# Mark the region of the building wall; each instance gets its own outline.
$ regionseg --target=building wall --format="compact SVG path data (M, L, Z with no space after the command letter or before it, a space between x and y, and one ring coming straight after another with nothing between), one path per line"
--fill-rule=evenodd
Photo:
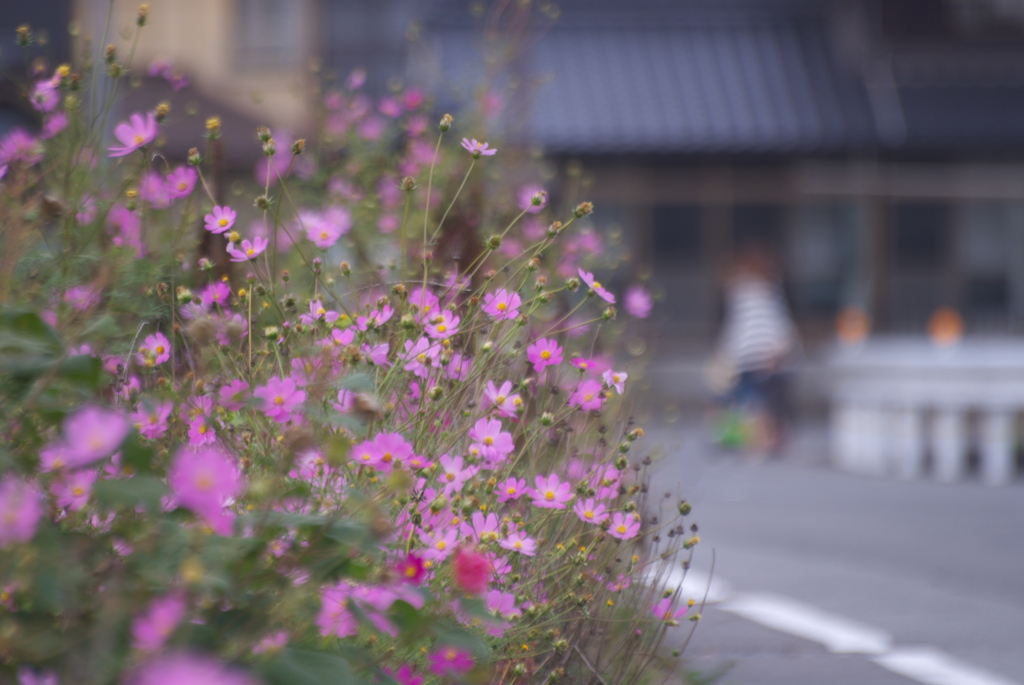
M297 134L306 133L312 124L313 82L308 68L310 59L320 51L317 28L317 3L312 0L149 0L150 16L130 65L135 71L144 73L154 59L166 59L179 66L204 93L229 103L270 126L284 127ZM123 60L129 53L139 4L138 0L114 0L107 42L115 44ZM76 0L74 11L84 34L91 36L97 45L101 40L108 4L107 0Z

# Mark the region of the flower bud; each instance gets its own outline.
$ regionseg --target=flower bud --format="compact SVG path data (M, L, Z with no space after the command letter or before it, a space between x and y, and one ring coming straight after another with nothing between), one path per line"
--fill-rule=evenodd
M208 117L205 123L205 127L207 132L207 136L210 140L214 140L220 137L221 131L221 120L219 116Z
M577 277L572 277L566 280L566 288L571 292L575 292L579 289L580 285L580 281Z
M492 250L498 249L502 245L502 240L500 236L494 235L488 239L487 244L488 248Z
M145 26L149 12L149 3L144 3L139 6L137 14L136 22L137 26L141 27Z
M400 189L407 192L414 190L416 187L416 182L414 178L410 176L405 176L401 181L400 185Z
M627 433L627 437L630 441L634 441L644 436L644 431L641 427L637 427Z
M437 400L441 399L444 395L444 391L441 387L437 386L432 386L428 391L428 397L433 400Z
M201 162L201 156L197 148L194 147L189 149L187 156L187 161L189 165L194 166L198 166Z
M265 211L269 209L272 203L270 198L264 194L257 197L254 202L254 206L258 209Z
M262 148L264 155L268 156L274 156L276 153L276 141L272 138L263 143Z
M605 320L614 320L617 315L617 309L613 306L607 306L602 313L602 318Z
M261 143L266 143L271 140L272 136L271 135L270 129L264 126L262 126L257 128L257 137Z
M550 412L545 412L540 416L539 421L542 426L549 427L554 424L554 415Z
M342 275L346 277L350 276L352 272L351 271L351 267L349 263L345 261L343 261L340 266L340 270Z
M176 290L176 296L179 303L183 305L191 303L193 300L193 295L191 291L187 288L183 286L179 286Z
M441 132L447 132L451 128L453 121L453 117L449 114L444 114L441 119L438 127Z
M443 494L440 494L430 503L429 508L432 513L436 514L448 507L449 501Z
M593 212L593 204L590 202L583 202L578 205L574 211L574 216L577 218L581 218L590 214Z
M628 459L624 456L620 456L622 457L617 458L615 462L615 467L621 471L626 469L628 465Z
M548 237L555 237L561 233L563 226L562 222L558 221L553 221L549 226L547 230Z
M157 121L161 123L165 120L171 109L170 103L165 102L159 102L155 109L155 117Z
M300 155L304 152L306 145L306 139L298 139L291 145L291 151L294 156Z
M629 452L631 448L631 444L629 441L625 441L619 444L618 449L620 453L625 454Z
M32 34L29 25L19 25L16 30L16 42L19 47L26 47L32 43Z
M487 340L481 347L481 351L485 353L490 353L494 349L494 345L493 341Z
M275 340L279 337L280 333L280 328L276 326L267 326L264 330L264 337L268 340Z
M110 44L106 46L104 53L104 61L109 65L113 65L116 61L116 46Z
M547 192L542 190L535 193L531 196L530 201L531 206L535 207L539 207L545 205L547 198Z

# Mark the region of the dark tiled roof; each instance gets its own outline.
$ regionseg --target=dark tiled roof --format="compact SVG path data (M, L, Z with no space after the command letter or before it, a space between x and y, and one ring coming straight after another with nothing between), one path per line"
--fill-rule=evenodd
M736 11L737 2L709 9L698 3L654 3L628 12L629 3L596 3L569 7L524 57L530 75L545 82L533 94L524 125L514 129L551 153L685 153L834 153L869 146L874 139L871 111L861 82L838 69L829 51L822 23L809 12ZM478 80L480 59L473 36L478 29L466 23L464 14L446 14L432 24L447 82L466 83ZM784 2L769 0L776 9Z
M905 123L905 136L900 147L908 152L934 152L984 154L1000 156L1019 155L1024 148L1024 85L991 86L975 85L955 86L906 86L899 88L899 98Z
M598 29L586 32L551 31L529 55L535 72L551 71L555 77L537 93L528 128L531 135L551 152L719 153L832 152L865 146L873 140L871 117L862 86L834 66L819 26L806 20L714 24L666 29Z

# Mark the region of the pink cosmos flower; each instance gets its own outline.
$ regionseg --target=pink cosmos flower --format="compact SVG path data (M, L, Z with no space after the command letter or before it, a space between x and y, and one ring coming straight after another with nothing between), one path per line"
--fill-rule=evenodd
M340 207L333 207L330 211L308 218L303 222L306 234L310 241L319 247L325 249L329 248L335 244L339 238L350 231L352 223L351 216L347 209Z
M85 465L111 455L127 435L130 428L129 421L121 414L93 406L87 406L66 419L63 425L64 442L67 446L67 466L76 467Z
M508 381L503 382L500 388L496 387L493 381L488 381L484 391L483 402L485 407L492 405L496 408L499 415L507 417L514 417L522 405L522 401L519 394L512 394L512 383Z
M119 157L127 155L150 143L157 137L157 122L154 114L150 112L144 117L139 113L135 113L130 116L128 122L122 122L115 127L114 135L121 143L121 147L109 147L109 157Z
M524 535L518 532L512 532L506 539L499 541L499 547L531 557L536 555L537 544L535 540Z
M430 370L438 367L441 350L440 344L432 343L427 337L421 337L414 343L410 340L406 340L404 359L406 363L404 368L420 378L427 378Z
M514 443L510 433L502 431L502 426L500 420L483 418L477 421L468 433L469 437L473 442L470 447L470 454L479 455L488 462L488 467L492 468L504 460L506 456L514 450Z
M168 420L174 408L174 403L170 400L153 405L142 401L136 410L130 417L132 423L142 436L147 439L152 440L159 438L168 430Z
M178 653L159 657L147 663L134 673L127 682L127 685L179 685L185 683L192 685L259 685L257 681L242 671L227 667L210 657L193 655L184 653Z
M499 538L501 523L496 515L492 513L485 514L482 512L478 511L471 514L470 521L461 523L461 529L462 535L466 538L473 539L480 543L493 542Z
M582 522L589 523L599 524L609 518L606 508L603 504L596 503L592 497L584 501L577 502L573 509Z
M17 673L17 681L18 685L59 685L57 674L51 671L36 671L28 667L21 667ZM5 603L6 607L9 603L9 608L13 611L13 602ZM5 590L11 589L16 586L10 585Z
M204 228L214 234L221 234L231 230L237 218L237 214L233 209L228 206L214 206L211 212L203 217L205 222Z
M236 379L221 387L218 395L220 399L221 406L230 411L239 411L244 405L245 400L248 396L249 384L241 379Z
M68 122L68 118L66 112L54 112L45 118L40 134L40 138L44 140L48 140L53 138L67 128Z
M151 171L144 174L139 185L139 197L143 200L150 206L156 208L165 208L170 206L171 199L163 179L156 171Z
M616 300L615 296L603 288L600 282L596 281L592 273L583 271L582 267L578 271L580 277L589 288L591 292L593 292L610 304L614 304Z
M139 347L139 351L137 357L139 363L144 366L151 368L156 365L162 364L170 359L170 343L161 331L157 333L147 336Z
M191 420L188 433L189 441L190 445L195 447L214 444L216 441L216 431L206 416L198 415Z
M339 312L326 310L321 300L312 300L309 305L309 312L304 314L300 315L300 322L307 325L314 326L317 322L322 321L330 324L335 322L340 316Z
M464 483L475 475L478 471L478 467L466 467L461 456L452 457L446 454L440 457L438 462L441 467L442 471L439 478L444 487L444 491L447 497L461 490Z
M555 473L545 477L537 474L535 481L536 488L529 493L533 500L533 505L542 508L550 508L565 509L567 503L573 499L572 487L570 483L561 481Z
M412 454L412 446L400 433L379 433L373 440L379 459L376 468L381 471L388 472L395 466L405 462Z
M480 142L475 139L470 140L470 139L463 138L461 144L463 148L472 154L474 159L478 159L482 156L492 156L496 154L497 150L495 149L489 149L489 145L485 142Z
M422 323L433 317L440 304L439 298L433 293L421 287L417 287L410 292L408 299L408 303L410 307L415 307L417 321Z
M41 112L50 112L55 109L60 99L60 95L58 89L59 83L59 79L50 78L39 81L34 88L30 97L30 102L33 108Z
M372 347L366 343L361 347L361 351L369 363L379 366L389 366L388 357L389 347L389 343L383 343Z
M415 674L411 667L405 663L397 672L393 672L387 666L382 669L401 685L423 685L424 678Z
M136 617L132 624L133 648L146 651L157 651L161 649L185 616L186 604L184 597L178 594L171 594L156 599L150 604L146 611Z
M224 503L242 492L244 485L233 460L230 456L215 447L207 447L196 450L183 446L177 453L168 474L168 482L180 505L189 509L203 518L214 531L222 535L230 535L234 517L224 511Z
M197 171L193 167L187 166L177 166L166 178L166 187L168 195L172 199L178 199L186 197L192 193L198 179Z
M0 163L7 165L13 162L23 162L27 165L34 165L42 161L44 154L43 147L37 139L20 127L13 129L0 140Z
M602 378L606 386L615 388L615 389L620 396L624 393L624 384L628 377L628 374L624 372L617 372L609 369L602 374Z
M27 542L34 537L38 524L44 512L41 494L36 487L12 475L8 475L0 481L0 549L12 543Z
M634 515L617 512L612 517L611 524L608 530L609 535L616 538L626 540L635 537L639 532L641 523Z
M673 610L674 599L670 596L662 599L651 607L652 612L656 618L667 623L674 624L687 613L688 607L684 605Z
M479 595L487 590L488 581L492 570L489 561L482 555L470 549L460 547L456 552L454 562L454 576L456 587L464 592L474 595Z
M306 400L306 393L298 389L294 380L290 378L271 378L267 384L256 389L253 394L256 398L264 400L262 409L266 416L279 423L287 423L291 418L292 412Z
M51 489L56 498L58 507L67 507L72 511L78 511L86 505L90 497L93 485L97 477L97 472L87 469L80 469L63 475L62 479L54 482Z
M289 636L287 632L283 631L278 631L262 638L253 646L252 650L254 654L274 653L284 648L289 643Z
M208 285L202 292L202 301L211 306L216 305L222 307L228 306L231 293L231 289L229 284L222 281L217 281Z
M251 244L249 240L243 240L241 243L241 249L235 248L230 248L226 251L232 256L231 262L243 262L253 260L265 251L270 241L263 238L256 236Z
M571 406L576 406L585 411L598 410L602 407L604 400L603 390L604 388L601 382L592 379L582 380L570 397L568 403Z
M410 552L397 566L396 570L401 582L416 585L420 585L425 577L425 566L423 560L419 555Z
M380 461L380 454L378 446L371 440L367 440L353 447L351 452L353 460L357 465L376 468Z
M463 649L452 646L443 646L430 655L430 672L440 676L458 676L466 673L472 669L474 662L470 653Z
M498 485L496 491L498 495L498 502L501 503L511 500L515 500L528 493L527 482L523 479L510 477Z
M436 315L430 318L426 324L424 330L430 338L437 339L446 339L458 333L460 318L449 310L443 310Z
M484 302L483 311L492 317L499 320L508 320L515 319L519 314L519 308L522 303L521 297L515 292L509 292L504 289L500 289L494 293L487 293L484 297Z
M653 305L653 301L649 292L643 287L639 285L631 285L625 292L623 305L627 312L632 316L642 319L647 318L650 314Z
M447 558L455 549L458 539L458 530L454 527L446 529L442 528L429 533L420 534L420 540L425 546L422 555L425 560L433 562L440 562Z
M356 322L356 326L359 330L364 332L374 328L378 328L391 319L394 312L390 305L385 304L381 309L372 311L368 316L358 316Z
M86 311L99 303L101 296L100 292L90 287L82 286L75 286L68 289L64 294L63 300L71 305L76 311Z
M563 360L563 351L556 341L545 338L541 338L527 348L527 357L537 374L541 373L549 366L554 366L560 364Z
M321 593L321 609L316 621L321 634L327 636L348 637L358 632L358 623L347 607L351 594L351 587L346 583L340 583L336 586L324 588Z

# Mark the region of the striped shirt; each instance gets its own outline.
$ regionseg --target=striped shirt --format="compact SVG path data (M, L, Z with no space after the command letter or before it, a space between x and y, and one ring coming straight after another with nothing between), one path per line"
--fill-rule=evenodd
M764 370L776 367L797 345L797 336L779 287L772 282L751 278L742 278L731 284L726 293L725 316L720 349L738 372Z

